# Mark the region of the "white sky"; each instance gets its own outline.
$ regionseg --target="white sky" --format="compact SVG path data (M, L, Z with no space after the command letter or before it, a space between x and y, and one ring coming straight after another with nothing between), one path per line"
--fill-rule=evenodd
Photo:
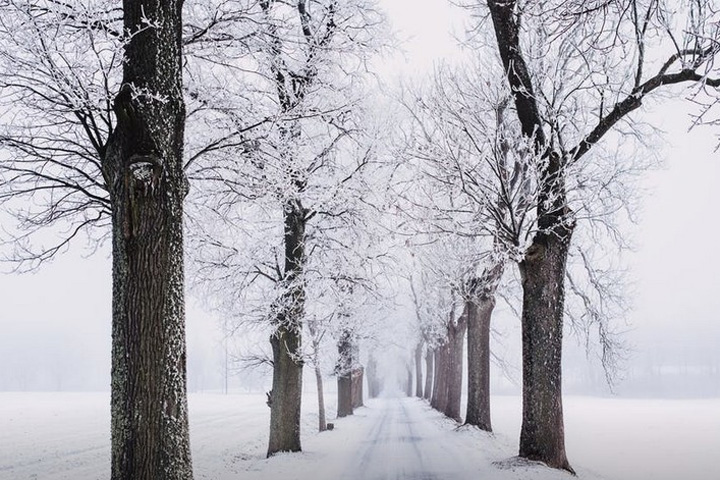
M714 148L717 140L710 128L700 128L687 134L690 119L677 112L678 104L670 104L644 116L646 120L665 129L668 146L662 149L666 169L646 174L646 184L654 193L643 200L644 211L636 237L640 249L631 256L631 276L636 279L634 305L630 320L636 328L631 337L641 350L659 343L681 341L689 347L710 341L720 346L720 256L718 249L720 198L720 162ZM58 386L71 389L74 382L83 383L72 374L77 365L93 364L108 380L91 383L90 388L106 388L109 384L110 322L110 264L107 250L90 259L83 259L77 248L34 275L0 275L0 389L5 379L18 375L22 364L62 374ZM460 15L450 12L444 0L382 0L400 38L407 38L405 60L395 56L393 66L408 73L430 69L433 60L455 54L455 43L449 32ZM190 346L190 362L203 362L217 346L218 335L212 318L196 308L188 308L188 339ZM216 365L204 365L212 370Z

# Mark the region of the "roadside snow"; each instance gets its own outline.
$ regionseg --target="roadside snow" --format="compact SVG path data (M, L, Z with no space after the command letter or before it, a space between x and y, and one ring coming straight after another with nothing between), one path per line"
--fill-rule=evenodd
M387 398L371 400L353 416L333 421L334 410L327 417L336 424L335 430L318 434L315 396L307 392L303 407L303 452L265 458L269 412L262 395L191 394L190 399L191 442L196 480L209 480L294 480L369 480L390 478L420 480L570 480L569 474L511 459L516 453L520 422L520 399L516 397L493 397L495 436L454 424L420 400ZM714 455L720 448L720 400L663 401L568 397L565 401L568 455L581 480L697 480L719 478ZM89 480L109 478L109 395L101 393L0 393L0 480Z

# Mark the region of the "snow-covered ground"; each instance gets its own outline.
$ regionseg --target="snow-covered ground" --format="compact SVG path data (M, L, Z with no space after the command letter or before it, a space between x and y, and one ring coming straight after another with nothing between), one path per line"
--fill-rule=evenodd
M194 394L190 396L191 436L195 478L212 480L240 479L257 480L285 479L344 480L399 478L420 480L485 479L549 480L573 478L566 474L538 466L526 466L506 460L515 455L520 423L520 399L516 397L493 397L495 436L461 427L440 416L420 400L386 398L367 402L353 417L335 420L336 430L317 435L314 395L306 394L303 419L303 454L283 454L265 460L269 414L263 395L234 395ZM641 400L571 397L565 399L567 445L569 457L580 478L591 480L711 480L720 477L720 469L714 456L720 449L720 400ZM109 477L109 395L101 393L0 393L0 479L15 480L103 479Z

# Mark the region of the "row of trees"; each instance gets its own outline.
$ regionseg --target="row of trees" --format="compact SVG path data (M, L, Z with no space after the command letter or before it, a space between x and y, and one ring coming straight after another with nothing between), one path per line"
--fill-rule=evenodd
M649 97L683 83L692 87L688 94L710 106L712 89L720 84L712 76L718 48L718 31L712 22L718 8L711 2L689 2L678 7L659 1L630 1L604 2L528 2L510 1L464 2L476 20L469 41L479 62L437 69L429 86L410 89L403 102L411 119L404 133L403 152L408 160L413 190L402 185L397 191L410 225L405 233L423 238L417 242L430 281L415 281L415 288L424 283L445 288L439 299L431 299L426 290L415 296L422 341L429 345L426 371L435 373L430 403L454 419L459 417L459 371L455 357L462 354L462 335L468 326L468 402L466 423L490 430L489 404L490 319L507 265L518 265L521 305L523 360L523 417L519 455L572 471L565 452L561 387L561 356L564 319L569 318L573 327L600 341L600 356L609 373L613 370L619 347L611 329L611 321L625 309L617 288L617 273L596 246L625 246L624 235L618 229L618 214L632 215L632 179L647 165L647 154L628 146L634 141L643 149L642 126L632 115Z
M380 44L373 40L385 26L372 2L301 1L171 2L125 0L121 8L111 2L2 1L2 99L2 201L15 223L4 225L11 248L8 257L20 271L36 268L84 233L93 243L111 239L113 266L112 478L192 478L188 433L185 361L185 243L189 244L193 285L213 294L210 302L228 317L261 320L271 327L274 375L268 454L301 449L299 425L302 365L311 355L301 348L302 329L307 325L317 351L329 318L350 316L341 311L371 289L368 281L347 268L368 258L363 252L374 247L364 237L345 245L344 235L363 219L354 215L373 148L371 129L360 128L364 64ZM247 217L265 219L255 237L247 234ZM309 312L304 301L311 294L316 301Z
M372 109L366 71L369 59L388 42L384 21L372 0L195 1L123 0L122 8L103 0L86 3L49 0L0 0L0 33L2 185L0 200L16 222L5 227L14 248L9 255L19 270L38 267L83 233L95 243L110 239L113 259L112 479L191 479L185 370L185 257L194 287L241 332L258 327L270 334L273 375L269 453L300 450L300 414L303 363L314 364L324 429L321 361L329 338L338 348L339 413L348 414L361 403L357 343L383 331L376 305L386 303L393 280L385 280L392 259L408 268L421 339L433 348L426 369L435 373L422 393L450 417L459 419L464 335L468 334L468 423L490 430L489 377L491 317L497 297L509 291L502 278L514 263L520 274L523 357L523 418L519 455L572 471L565 453L561 388L561 353L564 317L599 339L604 363L612 365L613 339L607 320L620 310L608 271L587 245L600 239L623 239L610 217L626 207L628 179L643 166L615 133L638 133L630 115L657 91L681 84L695 85L696 100L711 103L714 61L720 45L715 1L691 0L676 8L660 0L570 1L471 1L473 61L459 69L439 68L425 86L405 90L402 113L390 121ZM377 393L375 365L368 364L371 394ZM578 302L565 304L566 285Z

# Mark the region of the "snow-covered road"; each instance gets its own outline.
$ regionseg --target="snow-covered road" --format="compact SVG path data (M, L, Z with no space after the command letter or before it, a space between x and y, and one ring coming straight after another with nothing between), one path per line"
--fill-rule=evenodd
M463 480L477 476L477 469L473 462L469 462L461 456L467 453L466 443L459 437L444 435L445 431L432 422L428 422L428 416L423 404L412 399L387 398L372 402L372 409L368 410L368 435L356 440L358 445L355 455L348 462L348 466L341 479L346 480Z
M415 398L379 398L367 402L367 407L358 409L355 415L337 421L336 430L309 438L305 445L305 452L311 459L317 454L323 456L321 461L308 466L304 475L299 463L288 469L273 461L263 472L296 479L381 480L469 480L482 478L488 480L571 480L570 474L535 464L530 465L514 460L508 462L513 449L492 435L467 427L457 427L455 423L430 408L426 402ZM586 472L585 479L594 480L601 478ZM271 475L257 478L275 478Z
M429 407L427 402L413 398L382 398L367 401L367 406L357 409L354 416L334 420L334 401L329 401L328 419L336 424L333 431L317 433L317 403L310 391L303 399L302 453L282 454L266 459L269 413L263 393L246 395L190 394L191 442L195 480L377 480L381 479L444 480L573 480L568 474L539 466L526 466L510 460L516 453L520 419L519 397L493 397L493 421L498 433L492 435L457 425ZM720 399L694 400L641 400L570 397L566 398L566 428L569 457L581 480L706 480L718 478L714 454L720 447ZM109 395L105 393L0 393L0 480L106 480L110 469Z

